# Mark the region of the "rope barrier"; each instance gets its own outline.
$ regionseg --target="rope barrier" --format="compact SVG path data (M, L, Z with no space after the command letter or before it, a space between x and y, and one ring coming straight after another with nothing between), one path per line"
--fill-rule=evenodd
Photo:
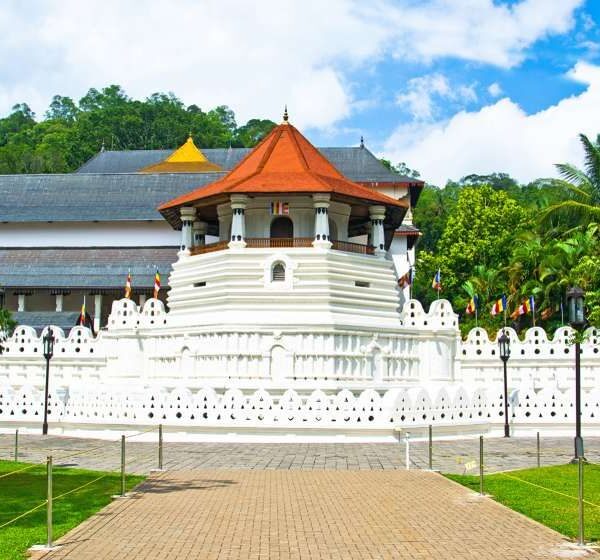
M133 434L131 434L124 437L127 439L148 433L154 431L158 429L158 425L147 430Z
M33 468L39 467L45 465L42 463L35 463L37 464L32 464L22 468L5 473L1 475L0 474L0 479L2 479L12 475L15 474L29 470Z
M81 489L91 485L92 484L109 476L114 473L107 473L103 475L76 488L63 493L57 496L53 497L53 500L57 500L62 498L68 495L76 492Z
M1 529L10 524L41 508L47 505L47 500L43 500L45 501L24 513L1 525L0 524L0 529Z
M532 482L522 479L518 477L512 476L505 473L496 473L493 475L488 475L491 476L497 475L502 476L519 481L526 484L560 495L574 500L578 500L578 498L553 489L548 488ZM584 499L583 502L588 505L600 509L600 504L596 504Z

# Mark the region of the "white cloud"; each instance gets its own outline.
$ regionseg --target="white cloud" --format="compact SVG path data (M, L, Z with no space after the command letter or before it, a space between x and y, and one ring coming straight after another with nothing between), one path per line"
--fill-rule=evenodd
M493 97L499 97L502 93L502 89L500 85L496 82L494 82L486 89L488 89L488 93Z
M404 110L410 113L415 120L430 120L436 115L437 111L436 103L441 100L457 102L461 105L478 100L474 85L465 85L453 86L445 76L439 73L434 73L411 79L407 82L406 91L399 93L396 97L396 103Z
M588 86L582 93L562 100L555 105L529 116L515 103L506 97L475 112L460 112L447 121L434 123L418 128L408 124L398 128L386 142L383 155L392 161L405 161L412 168L418 169L424 178L433 184L444 185L448 179L456 180L469 173L487 174L493 172L506 172L520 181L525 182L541 177L555 176L554 163L570 162L578 165L582 164L582 151L577 134L583 133L595 138L600 131L600 115L597 109L600 105L600 66L579 62L567 75L572 79Z
M550 34L566 32L572 26L574 9L584 0L523 0L509 6L489 0L376 0L367 3L360 0L262 0L258 3L229 0L146 0L142 3L117 0L4 0L0 14L0 114L6 113L15 102L30 101L37 113L42 113L55 92L78 98L90 87L118 83L133 97L144 97L155 91L173 91L185 101L209 108L221 103L231 105L241 121L257 115L279 120L282 106L287 102L294 122L303 127L327 127L351 114L356 107L354 89L346 79L350 69L369 69L381 58L392 56L427 62L442 57L454 57L508 67L522 60L529 45Z

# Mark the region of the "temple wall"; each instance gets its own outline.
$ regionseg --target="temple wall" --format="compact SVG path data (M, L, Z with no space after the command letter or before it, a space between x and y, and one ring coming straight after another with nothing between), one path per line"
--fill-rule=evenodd
M55 328L57 338L50 372L50 421L61 425L162 424L200 429L289 429L323 428L330 431L363 430L389 434L394 427L496 425L503 423L502 365L496 345L482 329L473 329L463 342L458 335L456 317L447 300L436 301L426 313L417 301L408 301L400 316L403 325L393 332L370 329L262 329L201 327L182 329L172 324L160 301L148 300L142 310L128 299L114 303L107 327L95 339L86 328L76 327L67 334ZM540 328L527 330L522 341L509 329L511 356L508 365L510 420L516 428L530 426L554 428L570 426L574 419L574 361L571 329L559 328L550 339ZM0 422L24 424L38 421L42 410L45 368L41 339L29 327L18 326L0 358ZM600 426L600 331L589 329L582 350L583 419L585 430Z
M160 220L157 216L157 221L149 222L128 221L96 222L54 222L0 223L0 247L101 247L108 246L112 247L143 246L179 246L181 233L172 229L166 221Z

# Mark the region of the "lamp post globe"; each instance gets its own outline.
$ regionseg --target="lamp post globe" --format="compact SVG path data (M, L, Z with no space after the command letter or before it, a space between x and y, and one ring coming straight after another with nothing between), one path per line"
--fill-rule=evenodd
M504 410L504 437L510 437L510 431L508 413L508 391L507 368L507 363L510 356L510 338L504 329L498 339L499 354L503 364L503 384L504 392L503 396Z
M580 363L581 357L581 346L579 334L577 331L575 339L575 419L576 434L574 442L575 454L572 462L576 463L580 457L585 461L583 439L581 433L581 367ZM566 295L569 318L569 323L574 330L579 331L585 327L586 323L584 304L584 292L579 286L572 286L567 291Z
M47 420L48 404L49 378L49 369L50 361L53 355L54 337L53 332L51 327L48 327L42 339L43 341L43 354L46 361L45 391L44 404L44 414L43 427L42 431L43 435L47 435L48 431L48 424Z

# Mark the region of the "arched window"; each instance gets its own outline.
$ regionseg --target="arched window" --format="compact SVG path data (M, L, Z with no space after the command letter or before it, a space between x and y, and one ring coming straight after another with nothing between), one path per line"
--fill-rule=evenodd
M285 264L281 262L277 262L273 264L271 271L271 282L285 282Z
M277 217L271 222L270 233L270 238L293 238L293 223L291 219L287 217Z

